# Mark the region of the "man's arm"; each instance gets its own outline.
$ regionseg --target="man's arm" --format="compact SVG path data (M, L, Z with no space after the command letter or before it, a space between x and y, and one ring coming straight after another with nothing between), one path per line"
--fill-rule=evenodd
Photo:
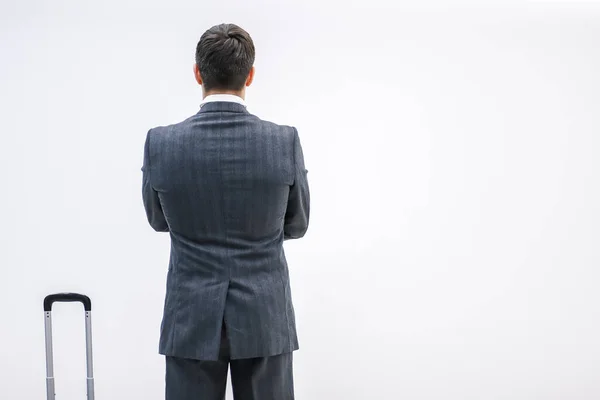
M144 154L142 170L143 177L142 178L142 193L143 201L148 221L151 227L158 232L168 232L169 228L162 209L158 195L158 194L151 185L150 176L151 169L150 166L150 130L147 135L144 147Z
M307 179L307 171L305 166L302 148L297 130L294 128L294 166L295 170L294 177L294 181L290 189L287 207L284 222L284 240L302 238L306 232L309 224L310 206L310 196L309 187Z

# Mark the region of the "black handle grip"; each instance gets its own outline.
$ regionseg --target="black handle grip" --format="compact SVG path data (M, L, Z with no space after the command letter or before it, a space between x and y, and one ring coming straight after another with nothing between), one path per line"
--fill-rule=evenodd
M45 312L51 311L54 302L80 302L84 305L85 311L91 311L91 301L88 296L76 293L59 293L46 296L43 303Z

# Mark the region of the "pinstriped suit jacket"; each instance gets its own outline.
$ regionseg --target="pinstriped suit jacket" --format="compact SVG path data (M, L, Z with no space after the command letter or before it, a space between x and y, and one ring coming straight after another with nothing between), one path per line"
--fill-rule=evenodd
M205 360L218 360L222 325L225 321L232 359L270 356L298 350L298 345L287 264L283 246L284 240L303 237L308 227L310 195L301 144L295 128L264 121L249 113L243 105L231 102L206 103L197 114L180 123L151 129L146 136L143 168L143 200L149 223L157 231L170 233L171 247L164 311L160 334L159 351L162 355Z

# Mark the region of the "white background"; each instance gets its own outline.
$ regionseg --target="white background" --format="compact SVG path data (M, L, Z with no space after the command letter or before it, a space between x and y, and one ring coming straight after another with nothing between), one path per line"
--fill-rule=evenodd
M0 398L39 400L45 397L45 375L42 297L54 291L80 291L92 297L97 399L163 399L165 363L157 351L169 247L169 236L153 232L146 223L140 194L143 141L150 127L178 122L197 112L202 93L192 75L195 46L201 34L212 25L233 21L250 32L257 48L257 76L247 95L250 111L265 119L299 127L312 191L311 227L305 239L286 243L301 346L295 357L296 398L314 400L396 399L419 400L592 400L600 397L600 7L592 2L530 2L493 4L405 3L305 1L301 4L231 1L26 1L2 0L0 12L0 198L2 229L0 236ZM56 390L61 400L85 398L83 314L80 306L69 304L54 307Z

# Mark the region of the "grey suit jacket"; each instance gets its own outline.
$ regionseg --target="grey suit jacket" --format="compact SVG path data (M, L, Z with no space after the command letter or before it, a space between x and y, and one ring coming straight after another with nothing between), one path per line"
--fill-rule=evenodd
M197 114L180 123L151 129L146 137L143 168L143 200L148 220L154 230L170 234L171 246L164 311L160 334L159 351L162 355L205 360L218 360L222 325L225 321L232 359L264 357L298 350L294 310L291 297L288 269L283 247L284 240L302 237L308 229L310 196L301 144L295 128L264 121L248 112L243 105L230 102L206 103Z

